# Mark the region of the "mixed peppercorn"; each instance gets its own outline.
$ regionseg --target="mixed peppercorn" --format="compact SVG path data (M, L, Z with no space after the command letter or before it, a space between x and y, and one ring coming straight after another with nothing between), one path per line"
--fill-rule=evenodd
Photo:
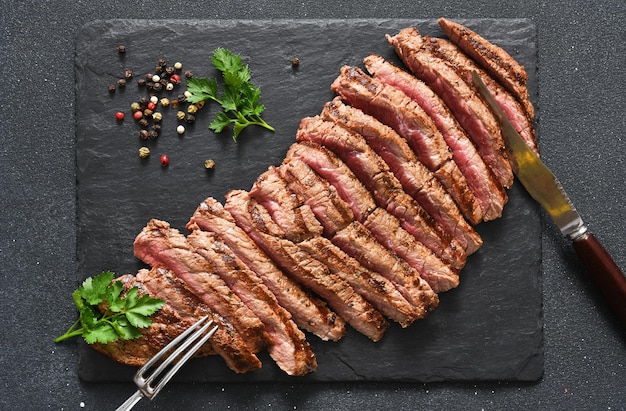
M183 83L182 77L188 79L193 77L193 73L189 70L182 72L183 66L181 62L177 62L172 65L168 65L166 59L162 58L157 61L153 71L145 74L144 76L136 77L132 69L126 68L116 82L108 85L108 92L115 93L118 89L126 88L129 81L135 80L140 91L146 90L146 95L142 95L130 105L130 112L139 128L137 134L140 140L156 140L160 136L162 129L161 123L164 118L163 109L168 108L177 110L176 117L178 121L175 131L179 135L183 135L186 131L185 124L193 124L196 119L195 115L204 103L189 104L186 100L188 92L180 93L173 99L171 95L161 96L162 91L173 92ZM139 149L138 156L143 159L149 157L150 151L149 147L144 146ZM164 154L160 158L160 164L164 167L169 166L169 157ZM125 119L125 111L116 111L115 116L116 120L120 122ZM119 55L124 55L127 50L123 44L117 47Z

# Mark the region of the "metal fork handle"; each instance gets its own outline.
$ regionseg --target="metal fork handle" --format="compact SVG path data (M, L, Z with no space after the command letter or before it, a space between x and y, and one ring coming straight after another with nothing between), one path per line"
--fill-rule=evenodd
M116 411L128 411L132 409L143 397L143 393L139 390L137 390L133 395L129 397L126 401L117 408Z

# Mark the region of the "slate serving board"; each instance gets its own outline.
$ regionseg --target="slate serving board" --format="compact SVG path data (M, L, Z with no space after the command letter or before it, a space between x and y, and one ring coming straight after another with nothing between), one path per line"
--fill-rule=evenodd
M399 62L384 37L412 24L423 34L443 36L434 20L274 20L270 21L128 20L96 21L82 28L76 40L77 271L79 281L107 269L120 273L133 273L145 266L133 256L132 241L151 217L166 220L181 231L201 200L209 196L221 199L230 189L247 189L269 165L278 165L293 142L300 119L320 113L323 103L334 97L329 87L343 64L358 65L369 53L377 53L394 62ZM291 378L278 369L267 355L262 353L263 369L246 375L234 375L219 357L194 359L175 379L188 382L333 381L430 381L538 380L543 372L541 233L539 209L516 183L502 219L478 226L485 245L467 260L458 289L442 294L439 308L428 318L404 330L394 325L380 342L374 343L352 330L338 343L323 342L309 335L320 366L317 371L307 377ZM163 109L162 135L155 142L141 142L137 135L139 129L128 113L130 104L146 93L132 82L110 95L106 86L117 81L127 67L140 76L153 70L158 59L165 58L170 64L179 61L196 76L217 77L217 73L210 67L209 58L216 47L226 47L241 55L250 66L254 82L260 86L266 110L264 118L277 129L274 133L248 127L234 144L228 133L216 136L206 128L218 107L207 105L182 137L176 134L175 110ZM535 26L526 19L498 20L458 20L506 49L528 69L531 98L536 102L537 87ZM79 376L86 381L129 381L135 369L117 364L79 342ZM146 144L153 150L149 159L139 160L136 150ZM158 165L161 152L171 157L168 169ZM203 161L210 158L216 161L215 170L205 171ZM114 113L121 110L128 114L124 122L115 121ZM127 53L118 54L117 45L126 45ZM301 65L293 68L291 58L298 57ZM175 97L185 90L181 88L169 94Z

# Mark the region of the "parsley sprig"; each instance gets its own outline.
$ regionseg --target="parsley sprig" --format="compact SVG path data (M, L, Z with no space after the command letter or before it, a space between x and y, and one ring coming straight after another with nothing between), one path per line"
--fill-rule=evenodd
M271 131L275 130L261 116L265 108L260 102L261 90L250 81L251 77L248 65L244 65L240 55L236 55L224 48L219 48L214 51L211 60L214 66L223 74L223 88L220 95L217 80L208 78L187 78L187 90L192 94L186 100L193 104L203 101L210 100L220 104L223 110L217 114L208 127L218 134L231 124L233 125L233 138L235 142L241 131L250 125L258 125Z
M73 300L79 312L79 318L66 333L55 339L57 343L69 338L82 335L87 343L108 343L121 339L125 340L137 338L141 336L139 329L148 327L152 324L149 316L158 311L164 304L164 300L152 298L148 295L137 296L139 291L136 286L128 290L122 297L123 283L114 280L114 272L105 271L94 277L87 278L78 289L73 292ZM104 312L100 311L100 307L105 308Z

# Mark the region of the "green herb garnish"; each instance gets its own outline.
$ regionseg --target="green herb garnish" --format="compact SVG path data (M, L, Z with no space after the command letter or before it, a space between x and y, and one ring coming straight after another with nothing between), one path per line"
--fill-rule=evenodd
M240 55L234 55L230 50L219 48L214 51L211 60L213 64L222 74L224 83L221 95L219 93L217 80L206 78L187 78L187 89L191 94L187 101L193 104L207 100L211 100L221 105L223 111L219 112L208 127L215 132L220 134L228 125L233 124L233 140L236 141L240 132L249 125L258 125L271 131L275 129L260 117L265 108L260 102L261 90L250 81L251 77L248 65L243 64Z
M114 281L114 272L104 271L95 277L86 279L78 289L73 292L73 300L79 311L79 318L66 333L55 339L57 343L69 338L82 335L87 343L108 343L120 339L127 340L141 337L139 329L149 327L152 323L149 317L160 309L164 304L164 300L152 298L148 295L138 296L139 289L135 286L129 290L122 297L123 285L120 281Z

